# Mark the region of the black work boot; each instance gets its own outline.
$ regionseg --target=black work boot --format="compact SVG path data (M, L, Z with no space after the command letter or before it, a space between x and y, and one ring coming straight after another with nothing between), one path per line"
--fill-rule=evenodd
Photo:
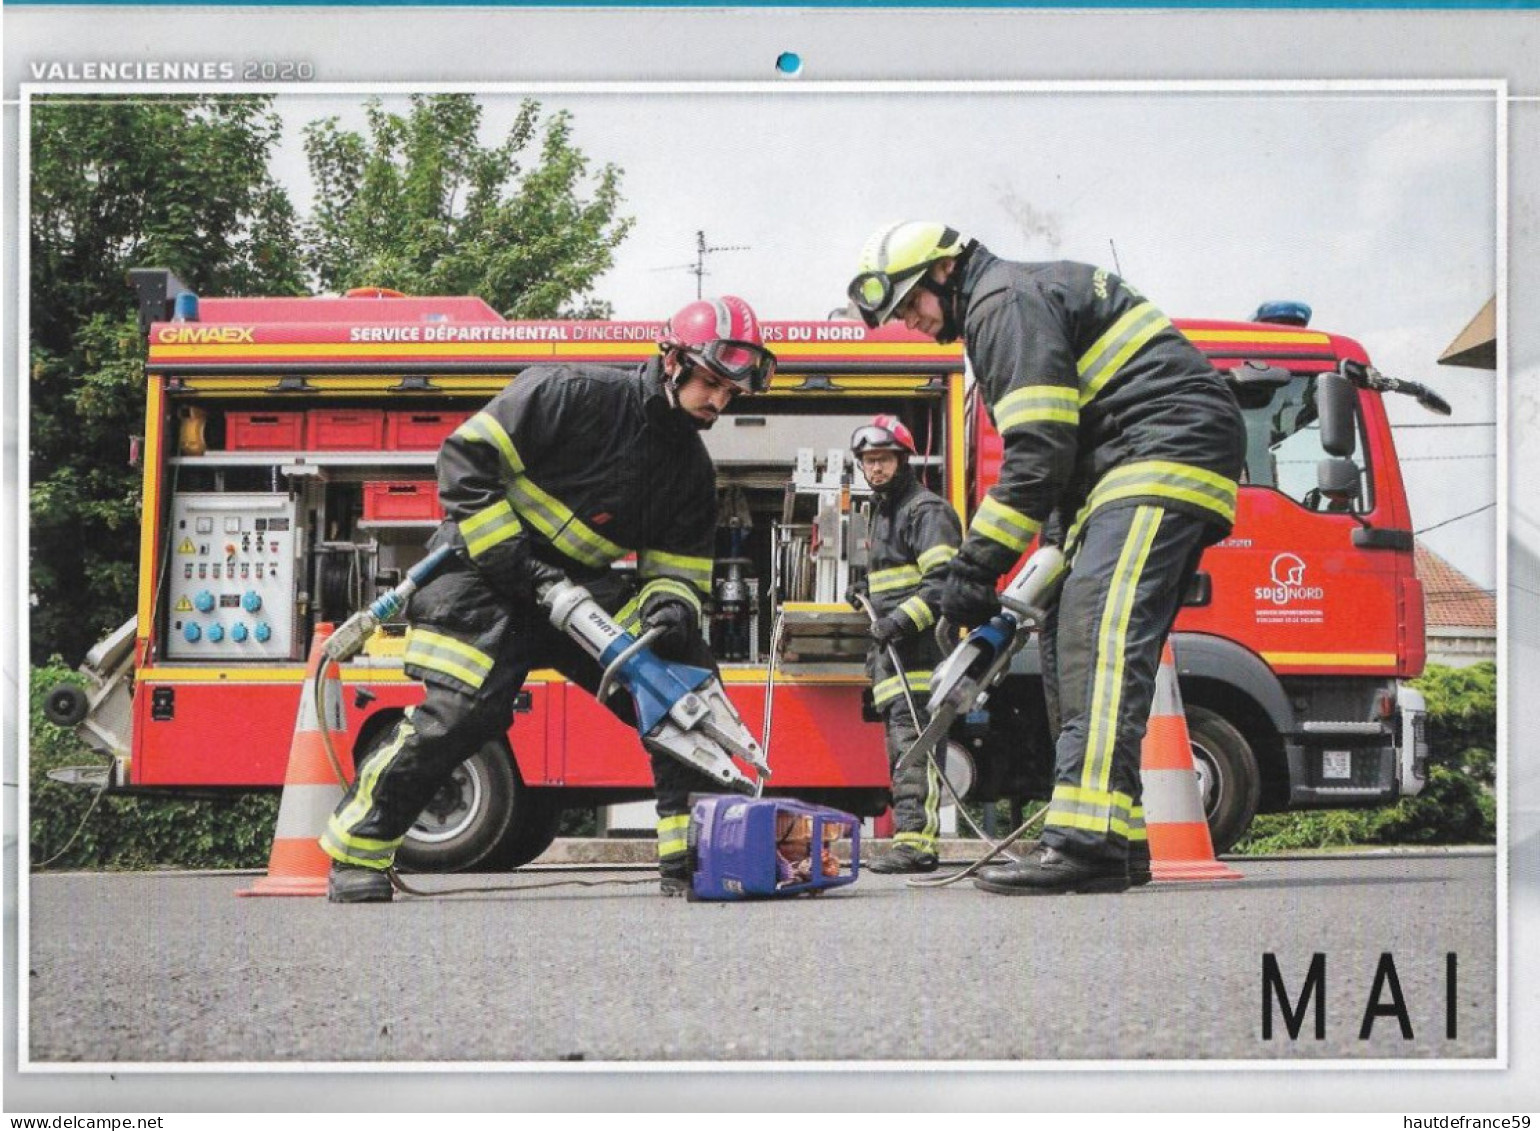
M1128 875L1131 887L1144 886L1152 881L1151 857L1148 841L1130 841L1128 845Z
M936 853L923 849L914 844L905 842L893 845L884 853L873 858L865 867L870 871L881 874L921 874L933 872L937 869L939 861Z
M1112 863L1084 860L1065 854L1054 848L1039 843L1017 863L985 868L974 879L975 886L991 893L1011 895L1044 895L1078 893L1117 893L1125 891L1131 884L1123 861Z
M356 866L334 861L331 866L328 879L327 896L329 902L341 903L391 902L394 892L390 878L384 870Z
M692 886L692 877L688 863L682 860L677 862L664 862L659 865L661 894L666 897L689 896Z

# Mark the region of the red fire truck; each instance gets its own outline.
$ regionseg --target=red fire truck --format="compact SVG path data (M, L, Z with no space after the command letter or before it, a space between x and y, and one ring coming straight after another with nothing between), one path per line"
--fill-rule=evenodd
M311 298L195 297L165 270L133 272L148 346L140 583L137 616L99 644L82 668L88 689L57 689L48 709L111 758L106 788L184 794L281 786L308 646L316 624L341 621L405 575L439 517L433 469L439 441L527 366L567 362L633 365L655 352L661 322L507 321L476 297L405 297L381 290ZM1259 810L1381 804L1420 789L1425 771L1422 698L1402 682L1420 673L1425 657L1422 590L1414 572L1410 512L1381 395L1387 386L1356 341L1310 328L1291 306L1267 321L1178 323L1233 382L1249 425L1248 463L1234 533L1210 551L1179 620L1175 646L1197 764L1217 848L1232 845ZM731 696L752 728L774 707L768 746L775 791L873 816L888 803L883 739L863 676L864 624L843 599L864 568L869 493L844 448L853 429L879 411L898 413L916 436L922 475L966 514L999 469L1000 443L967 380L962 351L892 328L832 321L766 323L781 368L768 394L740 402L704 436L717 468L722 506L710 633ZM423 814L402 852L403 864L422 869L522 865L549 846L563 810L646 798L651 777L638 745L604 709L552 672L535 672L520 696L509 737L475 753ZM969 799L1047 797L1053 763L1032 647L984 712L960 725L947 753L948 776ZM343 673L354 750L364 760L420 692L401 670L404 626L389 626Z

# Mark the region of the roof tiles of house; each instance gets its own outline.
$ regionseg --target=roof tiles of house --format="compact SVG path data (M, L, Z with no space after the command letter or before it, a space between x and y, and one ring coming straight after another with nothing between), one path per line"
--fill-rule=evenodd
M1415 548L1416 571L1424 590L1427 626L1431 628L1470 628L1496 631L1496 603L1494 595L1480 588L1469 578L1445 560L1419 542Z

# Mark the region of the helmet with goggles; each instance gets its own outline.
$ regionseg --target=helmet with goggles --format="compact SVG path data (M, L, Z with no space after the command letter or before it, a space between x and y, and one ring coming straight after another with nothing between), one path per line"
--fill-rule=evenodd
M858 461L866 451L887 451L897 453L901 458L918 453L911 430L891 414L880 414L875 416L870 424L860 427L852 434L850 449Z
M731 382L743 393L758 393L768 387L776 366L775 356L764 346L757 317L747 302L737 296L726 295L714 299L698 300L683 307L670 320L658 347L664 352L677 351L693 366L701 366L718 376Z
M928 268L934 263L963 255L970 245L956 230L939 223L926 221L906 221L885 225L872 234L862 250L858 273L847 287L847 295L867 326L875 329L893 317L897 309L913 288L922 283L941 294L945 290L927 279Z

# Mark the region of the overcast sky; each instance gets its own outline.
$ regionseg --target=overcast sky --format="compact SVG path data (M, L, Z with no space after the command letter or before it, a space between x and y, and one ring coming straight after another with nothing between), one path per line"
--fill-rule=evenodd
M594 291L626 318L662 318L695 295L695 232L703 230L710 245L744 247L707 256L706 293L741 293L767 319L821 318L839 304L867 233L888 219L944 220L1009 259L1077 259L1116 268L1175 317L1247 318L1265 299L1299 299L1314 307L1313 326L1359 339L1382 372L1430 384L1455 407L1452 418L1434 417L1405 398L1390 398L1415 521L1426 542L1488 590L1495 585L1496 483L1495 375L1487 371L1439 366L1435 360L1496 290L1496 126L1492 99L1478 92L1045 92L973 93L816 91L791 83L767 93L541 95L545 107L572 110L575 140L597 164L612 162L624 169L623 194L637 226ZM303 212L311 200L298 131L305 122L333 114L360 128L361 95L279 97L289 130L277 169ZM501 140L521 95L483 94L486 142Z

